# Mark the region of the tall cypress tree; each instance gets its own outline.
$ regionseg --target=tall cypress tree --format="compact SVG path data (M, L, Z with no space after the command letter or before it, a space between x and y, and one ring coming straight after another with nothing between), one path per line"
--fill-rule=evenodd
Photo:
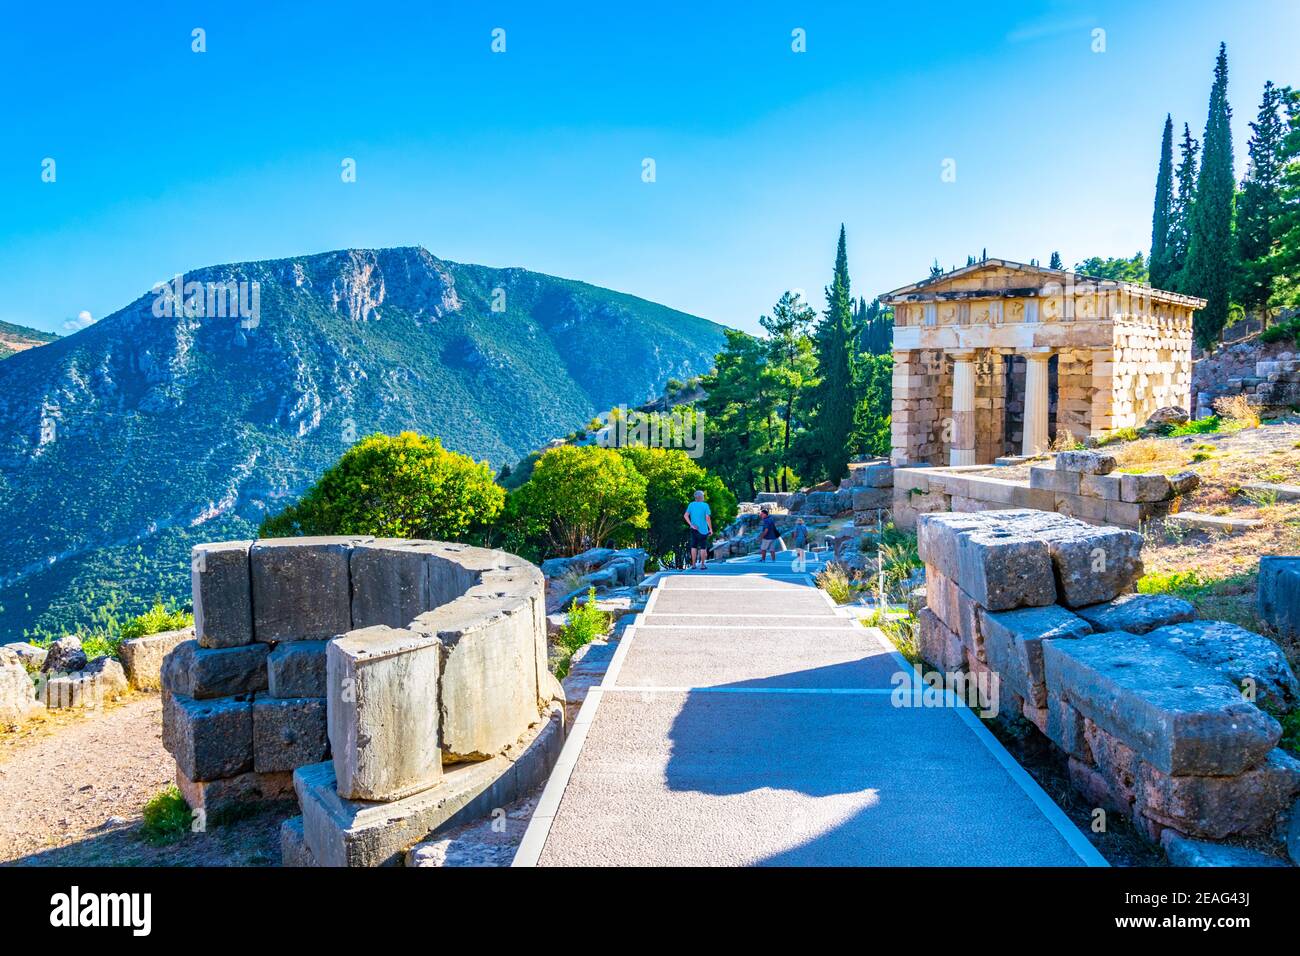
M1049 262L1049 268L1055 270L1063 270L1063 265L1060 253L1054 250L1051 254Z
M1208 304L1194 316L1194 333L1199 345L1207 349L1217 343L1228 318L1231 293L1234 287L1236 250L1232 229L1235 182L1230 126L1231 112L1227 97L1228 76L1225 44L1221 44L1216 63L1205 132L1201 167L1190 217L1190 236L1182 290L1206 299Z
M1180 146L1180 161L1175 171L1176 191L1172 201L1169 249L1169 282L1174 290L1181 291L1182 273L1186 263L1190 234L1190 216L1194 198L1198 170L1200 143L1190 135L1190 126L1185 123L1183 136Z
M1270 81L1265 83L1262 99L1256 121L1250 124L1252 135L1248 145L1250 159L1247 174L1242 186L1237 209L1237 251L1240 264L1238 299L1247 310L1263 312L1267 319L1267 309L1276 276L1276 260L1269 257L1275 236L1277 221L1281 211L1282 163L1282 146L1286 131L1281 114L1284 94Z
M814 344L818 362L819 383L815 397L815 450L824 475L834 481L846 476L854 421L854 383L852 349L852 302L847 264L846 235L843 224L839 236L833 282L826 290L827 307L814 332Z
M1149 267L1150 283L1157 288L1168 288L1170 270L1170 244L1172 224L1171 220L1173 197L1172 140L1172 117L1167 115L1163 132L1154 203Z
M1281 161L1279 214L1274 226L1275 241L1270 258L1275 280L1273 303L1292 306L1300 305L1300 91L1289 91L1285 94L1288 122L1281 149Z

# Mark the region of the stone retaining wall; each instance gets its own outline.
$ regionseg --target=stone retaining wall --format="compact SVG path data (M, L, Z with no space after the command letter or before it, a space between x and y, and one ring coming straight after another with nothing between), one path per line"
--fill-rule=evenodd
M999 478L995 469L985 465L941 468L896 468L894 473L893 519L898 528L913 529L920 515L935 512L974 512L1012 508L1028 508L1054 512L1099 525L1114 525L1135 529L1147 521L1177 512L1181 497L1199 485L1199 477L1191 471L1169 476L1159 473L1135 474L1113 474L1117 463L1113 456L1093 451L1059 452L1054 461L1029 467L1029 480Z
M193 553L194 638L178 644L162 663L164 744L177 761L177 782L193 808L216 813L236 803L290 798L296 792L307 817L305 852L296 847L292 855L357 866L397 861L405 847L429 836L416 830L437 815L402 820L400 802L418 796L445 804L444 767L482 763L480 791L493 784L493 760L517 747L533 728L548 727L562 739L563 723L554 723L551 702L561 693L547 666L543 577L536 567L510 554L458 544L358 536L228 542L198 546ZM355 824L346 813L312 814L312 809L337 803L368 813L373 824L364 842L373 852L342 852L342 832Z
M919 612L919 649L924 660L946 672L962 671L995 684L1001 717L1024 716L1067 756L1071 781L1096 807L1126 815L1148 840L1263 838L1281 844L1300 789L1300 760L1277 747L1282 729L1273 714L1290 713L1300 702L1300 688L1279 647L1264 637L1224 622L1196 621L1191 604L1168 596L1129 593L1142 571L1140 534L1116 528L1096 527L1056 514L1027 509L967 514L928 514L919 519L919 551L927 570L924 607Z

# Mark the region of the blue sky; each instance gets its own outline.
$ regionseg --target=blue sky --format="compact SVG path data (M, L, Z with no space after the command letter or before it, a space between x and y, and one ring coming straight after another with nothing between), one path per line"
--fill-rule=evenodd
M1026 260L1060 250L1066 261L1146 250L1161 124L1167 111L1201 136L1217 44L1227 40L1238 171L1264 79L1299 85L1300 5L1291 0L1237 4L1096 2L877 5L865 3L336 3L168 3L151 12L79 3L11 6L0 42L0 319L60 332L85 311L93 320L109 314L176 272L216 263L289 256L345 247L420 245L449 260L525 268L590 281L749 330L786 288L806 289L820 307L841 220L847 224L853 292L870 296L925 276L931 260L961 265L968 253ZM193 28L206 30L207 53L191 52ZM343 159L356 160L357 182L340 180ZM505 29L506 53L491 52L492 30ZM790 49L795 28L806 30L807 52ZM642 160L655 159L656 182L642 182ZM56 160L56 182L40 180L46 157ZM941 181L944 159L956 160L956 182ZM1093 30L1105 30L1105 52L1093 52Z

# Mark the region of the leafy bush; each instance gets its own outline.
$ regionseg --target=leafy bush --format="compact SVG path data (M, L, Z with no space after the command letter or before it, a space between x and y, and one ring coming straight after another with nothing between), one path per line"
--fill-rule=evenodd
M703 490L711 509L714 529L720 530L732 522L737 512L736 498L724 485L721 479L705 470L679 449L626 447L618 450L646 480L645 502L648 516L646 535L647 548L650 554L662 556L682 546L689 531L682 516L687 504L691 501L696 490Z
M568 611L566 622L559 630L556 640L561 652L556 664L555 673L557 678L562 680L568 674L571 658L576 651L608 632L610 625L610 616L596 605L596 589L592 587L588 590L585 603L575 600Z
M443 448L439 439L404 431L396 436L374 434L353 445L308 491L299 502L263 522L259 532L262 537L353 534L461 541L480 535L501 513L506 492L495 483L489 464Z
M1221 427L1220 418L1216 415L1210 415L1201 419L1193 419L1171 428L1168 433L1170 437L1178 437L1196 434L1213 433L1219 431Z
M574 555L587 548L611 543L628 545L648 527L649 516L645 506L647 480L618 451L597 446L582 447L562 446L549 450L539 458L528 481L512 493L508 510L512 533L547 549L549 554Z
M1290 340L1300 345L1300 316L1286 321L1278 323L1262 331L1259 336L1260 341L1266 343L1274 343Z
M1102 447L1121 442L1127 442L1136 441L1140 436L1135 427L1126 427L1113 430L1107 433L1097 440L1097 446Z
M890 617L878 609L862 619L863 624L870 627L876 627L883 631L897 649L909 663L916 664L921 661L918 642L919 632L919 623L916 617L910 613L897 617Z
M149 800L142 810L143 824L141 835L145 841L155 846L168 845L179 841L191 830L192 812L176 785L171 785Z
M194 622L193 614L178 608L173 603L165 604L160 600L156 600L152 608L144 613L132 618L123 625L120 631L119 641L190 627Z
M1137 583L1138 594L1166 594L1178 596L1194 595L1204 589L1208 584L1197 570L1188 571L1154 572L1143 575Z

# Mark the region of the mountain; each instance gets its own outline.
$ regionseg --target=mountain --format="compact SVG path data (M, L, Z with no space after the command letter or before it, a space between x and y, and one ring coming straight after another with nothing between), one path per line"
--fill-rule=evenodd
M0 321L0 359L6 358L19 352L52 342L58 339L58 335L11 323Z
M0 361L0 511L6 532L0 540L0 642L31 633L61 633L111 613L132 613L155 598L188 595L188 549L195 542L252 536L260 520L293 500L359 436L410 429L441 437L446 446L501 465L585 423L598 411L653 398L668 380L706 372L724 340L722 326L632 296L520 269L495 269L440 260L421 248L337 251L299 258L216 266L187 273L174 289L161 287L76 334Z

